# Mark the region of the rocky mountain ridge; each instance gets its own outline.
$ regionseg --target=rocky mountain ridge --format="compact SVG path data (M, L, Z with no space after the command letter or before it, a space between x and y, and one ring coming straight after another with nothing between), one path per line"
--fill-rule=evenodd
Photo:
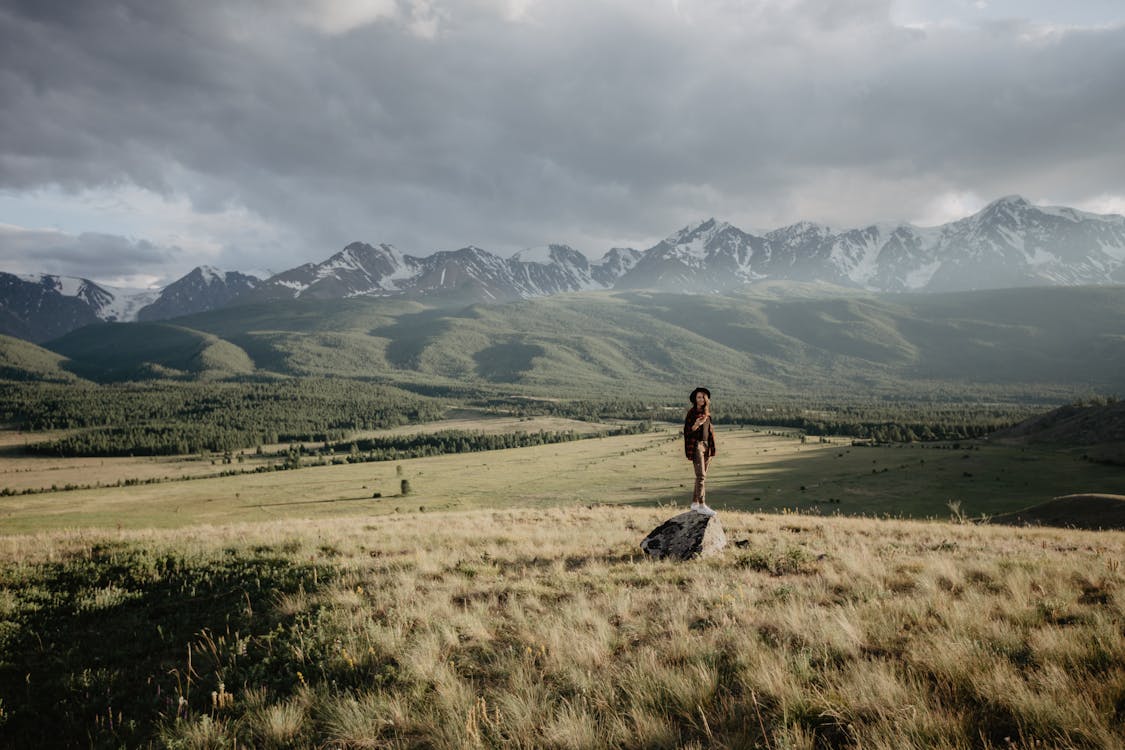
M266 278L201 266L160 291L117 290L83 279L47 276L18 276L0 273L0 332L40 342L97 321L161 320L241 303L297 298L330 299L350 297L406 295L459 302L494 302L597 289L647 289L691 293L731 291L762 280L821 282L873 292L937 292L1047 285L1125 284L1125 216L1092 214L1069 208L1035 206L1017 195L992 202L975 215L937 227L924 228L906 224L879 224L837 231L820 223L802 222L757 235L712 218L683 228L645 251L616 247L594 262L568 245L556 244L526 249L506 259L474 246L419 257L402 253L392 245L355 242L320 263L307 263Z

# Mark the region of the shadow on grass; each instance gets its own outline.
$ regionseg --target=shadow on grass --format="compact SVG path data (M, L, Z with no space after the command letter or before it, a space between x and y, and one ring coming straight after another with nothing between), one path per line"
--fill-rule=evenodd
M1025 450L967 442L952 444L896 444L874 447L841 446L811 454L782 454L767 463L738 463L735 454L718 457L708 476L708 503L718 511L776 512L791 511L812 514L902 518L949 518L949 500L960 500L974 515L1012 512L1052 498L1081 490L1125 494L1125 473L1083 460L1073 451ZM651 499L621 503L636 506L662 505L670 500L686 508L691 495L690 467L685 468L682 486L671 491L661 486Z
M285 633L285 622L269 615L279 594L311 590L331 576L331 570L297 563L267 547L221 551L209 556L191 557L118 544L95 546L87 556L59 562L0 568L0 592L8 595L0 614L0 730L5 747L132 747L153 742L160 721L211 710L211 693L225 675L228 689L239 683L260 685L284 694L296 689L297 678L282 661L263 656L271 636Z

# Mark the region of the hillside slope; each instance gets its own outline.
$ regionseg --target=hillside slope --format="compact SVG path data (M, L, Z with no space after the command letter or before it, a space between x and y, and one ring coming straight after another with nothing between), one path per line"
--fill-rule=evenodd
M61 355L21 339L0 335L0 380L35 381L56 381L67 382L77 380L75 375L64 369L66 358Z
M707 382L738 396L802 392L898 394L937 389L954 396L998 390L1062 393L1125 388L1125 287L1031 289L939 295L883 295L819 296L803 285L795 288L798 297L781 296L775 283L758 294L690 295L650 292L586 292L495 305L437 308L402 299L298 300L231 308L178 319L177 325L225 339L246 354L257 369L287 374L377 378L408 384L473 384L541 395L571 395L678 392L684 382ZM153 328L90 327L49 345L79 362L103 356L113 341L131 351L133 360L165 363L177 370L196 372L184 364L197 342L189 338L156 336ZM250 367L242 360L231 372Z
M1026 420L1007 429L999 431L992 436L996 440L1024 443L1048 443L1083 446L1125 442L1125 401L1115 401L1110 403L1081 405L1075 404L1066 405Z
M1048 526L1082 529L1125 530L1125 496L1106 494L1074 494L1055 498L1020 511L998 515L990 519L992 523L1017 525Z
M47 344L49 349L68 358L67 368L80 376L99 381L132 380L163 377L205 379L219 378L251 373L255 364L245 352L233 344L211 334L176 325L160 323L108 323L80 329Z

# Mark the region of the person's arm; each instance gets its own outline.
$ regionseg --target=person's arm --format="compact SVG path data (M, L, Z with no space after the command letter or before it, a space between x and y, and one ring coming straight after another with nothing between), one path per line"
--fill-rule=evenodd
M693 460L692 451L692 413L690 410L685 417L684 430L683 429L684 439L684 449L685 455L688 460Z

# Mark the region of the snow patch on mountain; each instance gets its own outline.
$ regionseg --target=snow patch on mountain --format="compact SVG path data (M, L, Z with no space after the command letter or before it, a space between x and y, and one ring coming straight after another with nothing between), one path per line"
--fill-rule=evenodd
M299 292L308 287L308 284L293 280L278 280L273 283L281 286L292 289Z
M860 286L866 286L877 273L879 253L889 232L884 232L879 227L873 226L858 232L849 233L838 238L833 245L829 258L843 276Z
M904 281L905 286L911 290L920 290L927 286L943 263L939 260L934 260L917 268L913 269L906 274Z
M20 279L49 288L64 296L78 296L89 282L85 279L72 277L64 277L47 274L16 274Z
M1036 248L1029 253L1024 253L1028 263L1033 266L1040 266L1059 262L1060 258L1056 255L1040 248Z
M213 266L207 265L201 265L196 269L200 274L204 283L208 284L219 283L224 283L227 273Z
M146 305L151 303L160 294L159 290L127 288L98 284L88 279L47 274L16 274L21 280L44 287L62 296L73 297L83 300L100 320L115 322L130 322L136 320L137 312Z
M514 254L511 258L514 261L525 263L549 264L553 261L551 245L533 247L524 249Z
M140 310L155 301L160 296L161 290L102 287L113 295L113 300L101 308L99 316L106 320L114 320L120 322L131 322L136 320Z

